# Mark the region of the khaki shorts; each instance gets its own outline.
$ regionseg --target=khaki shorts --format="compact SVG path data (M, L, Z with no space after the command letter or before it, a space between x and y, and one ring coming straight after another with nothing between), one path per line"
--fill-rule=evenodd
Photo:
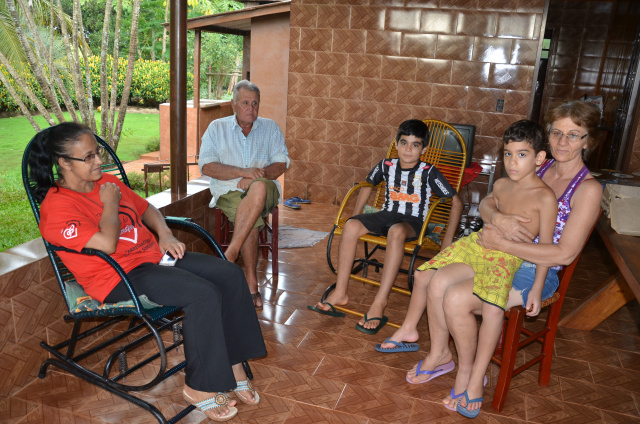
M258 227L261 231L265 224L264 220L278 204L280 196L277 186L273 181L263 178L258 178L253 181L245 192L237 191L231 191L219 197L216 203L216 207L218 207L232 223L235 223L236 213L237 208L241 201L246 195L252 184L257 181L261 181L266 184L267 194L264 208L254 224L254 228Z

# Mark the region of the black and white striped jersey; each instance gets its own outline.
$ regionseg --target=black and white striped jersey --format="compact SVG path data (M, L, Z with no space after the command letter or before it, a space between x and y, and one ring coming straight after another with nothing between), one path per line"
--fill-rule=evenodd
M409 215L424 220L429 208L429 199L432 193L440 197L449 198L454 196L456 192L439 170L433 165L420 161L411 169L401 169L399 159L382 159L367 176L366 181L375 186L385 180L386 185L385 200L383 210Z

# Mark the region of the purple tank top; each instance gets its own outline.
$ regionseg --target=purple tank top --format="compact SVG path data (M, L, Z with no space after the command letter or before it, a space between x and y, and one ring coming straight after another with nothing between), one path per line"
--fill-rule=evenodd
M576 189L589 174L589 170L585 165L574 177L558 200L558 213L554 232L553 243L557 244L562 234L565 225L568 219L571 209L570 201ZM537 175L541 178L555 161L553 158L544 163L537 172ZM550 268L559 270L562 269L562 265ZM539 243L539 237L538 235L532 243Z

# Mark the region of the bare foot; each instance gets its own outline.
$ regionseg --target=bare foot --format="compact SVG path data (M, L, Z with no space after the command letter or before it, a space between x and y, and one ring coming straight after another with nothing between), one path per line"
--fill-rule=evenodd
M212 408L202 412L214 421L225 421L232 418L237 414L237 409L235 408L236 400L227 400L227 405ZM183 391L183 395L186 401L193 405L207 399L216 399L219 397L224 397L224 394L204 392L198 391L185 385ZM222 399L220 399L221 403Z
M418 333L417 329L411 329L401 326L389 339L390 341L401 342L414 342L418 341L419 337L419 333ZM381 344L381 348L392 348L396 345L387 342Z
M336 305L341 306L348 304L349 296L345 293L344 295L338 294L334 291L325 299L324 303L319 301L316 305L317 308L325 311L329 311L332 309L325 303L328 303L332 305Z
M382 318L384 310L386 305L379 305L374 301L367 312L366 315L369 320L366 323L364 317L361 318L358 323L362 326L367 329L374 329L380 324L380 320L372 320L372 318Z
M446 364L452 360L452 356L451 351L447 349L446 351L438 353L431 352L426 356L424 360L413 366L407 373L407 379L409 379L415 384L423 382L427 380L431 377L429 374L425 374L415 375L420 364L420 371L433 371L440 365Z

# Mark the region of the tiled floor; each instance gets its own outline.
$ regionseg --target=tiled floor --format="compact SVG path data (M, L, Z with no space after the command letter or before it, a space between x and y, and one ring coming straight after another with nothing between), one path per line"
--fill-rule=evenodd
M256 385L261 395L260 405L253 407L240 405L238 417L232 423L351 423L355 424L402 423L439 423L466 422L466 418L445 409L440 402L452 386L455 371L426 384L415 386L405 382L405 372L424 356L429 347L426 320L421 323L420 353L380 354L372 347L393 333L393 329L387 326L371 337L354 329L356 318L331 318L307 310L306 306L315 303L334 278L326 264L326 239L312 248L284 249L280 251L280 274L277 279L270 274L270 265L265 261L260 263L262 292L267 304L259 315L269 356L252 362ZM536 371L529 371L514 378L504 411L497 413L490 407L498 368L491 365L483 410L476 422L525 423L640 423L640 309L635 301L619 311L590 333L559 328L551 382L548 387L538 387ZM148 414L107 393L77 379L53 370L42 380L36 380L0 405L0 423L121 423L155 422ZM595 234L583 255L569 290L563 313L570 311L580 300L606 279L613 268L607 254ZM300 210L281 209L281 224L323 231L329 231L338 208L330 205L306 205ZM185 404L180 395L184 377L179 373L143 395L168 415ZM350 296L353 308L364 312L374 293L374 288L352 281ZM394 323L402 321L408 298L392 293L387 314ZM187 423L206 422L205 416L195 411L182 421ZM172 354L171 362L180 360L180 354Z

